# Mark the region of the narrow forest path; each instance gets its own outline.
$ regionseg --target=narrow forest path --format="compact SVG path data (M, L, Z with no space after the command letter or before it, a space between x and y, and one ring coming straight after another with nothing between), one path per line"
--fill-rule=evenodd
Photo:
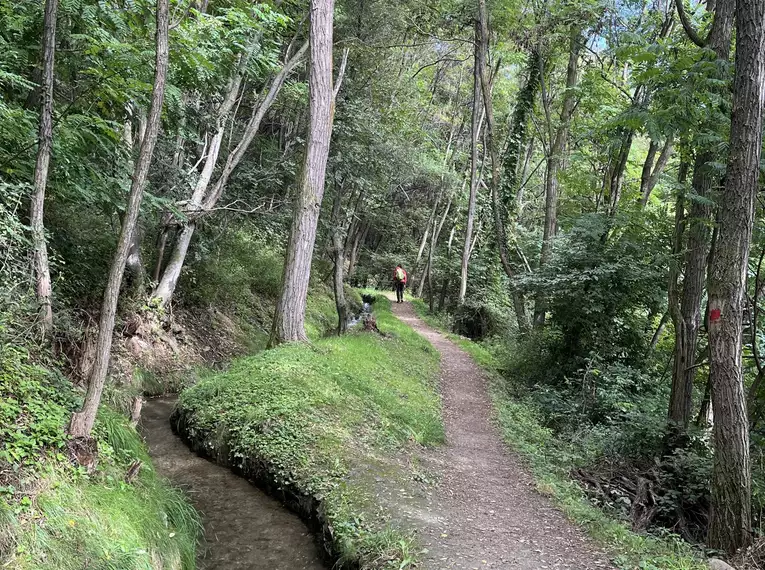
M169 419L174 406L174 398L161 398L148 401L143 408L140 430L146 439L151 457L158 472L186 491L195 507L202 515L204 525L205 541L200 550L197 569L202 570L322 570L326 568L320 559L319 551L310 532L297 516L286 510L281 504L226 468L219 466L196 455L171 430Z
M467 354L443 335L428 326L416 316L410 303L397 304L393 301L393 313L426 338L441 354L441 389L447 443L439 462L442 466L441 480L428 506L432 523L419 530L421 539L427 550L426 569L481 569L486 568L536 570L548 569L591 570L612 568L605 554L599 550L546 499L535 491L533 481L516 456L506 448L491 421L492 406L487 389L486 375Z

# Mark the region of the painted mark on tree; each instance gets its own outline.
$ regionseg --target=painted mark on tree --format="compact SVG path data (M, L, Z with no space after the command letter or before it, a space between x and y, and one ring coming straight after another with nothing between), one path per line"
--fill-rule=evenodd
M709 319L712 322L719 320L721 316L721 311L719 308L715 308L710 311Z

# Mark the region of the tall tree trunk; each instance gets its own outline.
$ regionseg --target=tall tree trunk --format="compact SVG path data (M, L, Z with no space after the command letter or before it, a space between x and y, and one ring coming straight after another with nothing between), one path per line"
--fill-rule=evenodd
M710 163L715 159L715 153L702 148L696 155L692 182L693 192L697 197L690 204L687 224L688 238L684 262L683 283L679 314L675 324L675 351L672 388L668 415L672 437L669 443L673 445L672 440L679 444L683 443L683 434L690 421L692 412L692 397L696 366L696 348L701 321L701 308L710 244L711 208L709 201L712 189L719 183ZM726 62L729 57L733 17L733 2L720 2L709 38L709 47L714 50L718 59Z
M332 48L334 0L310 0L310 21L309 130L304 164L295 204L291 230L285 261L282 292L275 314L269 346L284 342L308 340L304 325L306 303L316 229L324 191L325 176L332 126L334 106L332 68Z
M575 109L576 99L574 91L578 80L578 73L579 55L582 43L581 35L577 27L572 27L570 34L570 44L565 87L561 108L559 124L554 137L552 137L550 150L547 158L545 184L545 214L542 245L539 262L540 270L547 264L551 256L553 241L556 233L557 221L557 207L559 196L559 172L568 140L569 125ZM534 324L536 328L544 325L546 309L546 299L540 290L535 298ZM548 122L550 122L548 110Z
M479 18L476 23L478 40L477 62L480 72L481 88L487 122L487 139L492 168L491 187L492 208L495 225L497 243L501 264L507 276L512 280L514 273L509 258L502 205L500 199L499 177L500 171L500 164L495 139L495 125L491 95L491 90L487 62L489 32L488 13L485 0L479 0ZM514 289L511 293L519 329L522 333L529 329L528 320L526 316L525 301L521 292Z
M719 210L719 224L709 283L710 372L714 421L713 433L715 449L708 545L731 554L751 542L751 483L748 424L742 365L743 314L746 306L746 287L749 256L759 178L762 141L763 106L765 102L765 0L738 0L736 10L736 58L729 156L724 191Z
M168 66L168 0L157 0L156 27L156 58L154 83L149 118L145 135L142 140L139 156L135 166L129 198L118 242L105 289L100 318L95 360L89 378L87 393L81 410L73 414L69 428L70 434L74 437L89 437L95 420L108 369L119 292L132 237L136 224L149 169L159 132Z
M478 174L478 151L482 104L479 54L480 48L479 36L480 30L476 25L476 37L474 57L473 92L473 105L471 119L471 152L470 175L470 187L463 253L461 262L460 285L458 296L458 304L462 305L465 300L467 287L470 252L470 247L472 238L477 194L479 181Z
M357 230L354 237L349 258L348 279L352 277L355 271L361 247L362 247L365 242L371 226L368 222L363 222L357 226Z
M343 230L344 224L342 217L342 189L336 188L331 218L332 245L334 254L334 266L333 277L334 293L338 318L338 336L346 333L348 320L346 299L344 289L344 267L345 263Z
M424 287L426 282L430 285L430 281L434 260L434 256L440 235L442 229L451 206L452 200L451 194L439 221L438 216L433 216L430 225L430 230L431 238L426 263L420 280L418 284L417 297L422 298ZM438 195L437 203L441 202L441 194Z
M522 190L533 148L533 137L528 140L528 125L541 80L540 51L534 47L529 54L526 82L519 93L513 116L512 128L509 136L508 147L503 160L504 180L502 184L502 196L495 216L500 216L500 223L497 227L497 238L502 240L500 247L500 257L503 258L502 247L506 247L505 224L518 219L518 214L523 194ZM528 330L528 318L526 314L525 300L521 292L513 287L511 293L519 329L523 331ZM518 176L519 158L522 151L526 153L523 166ZM513 211L517 212L515 216L508 215ZM504 257L509 257L505 252Z
M34 191L31 202L30 219L34 256L34 273L36 285L36 296L39 309L39 322L43 338L49 337L52 331L53 319L51 300L52 289L47 246L44 227L44 206L52 144L52 126L54 74L57 9L58 0L46 0L44 13L43 32L41 98L41 107L36 164L34 174Z
M433 311L433 291L432 276L435 252L445 222L451 207L453 197L450 195L442 215L437 227L434 219L433 230L433 235L430 246L426 274L429 290L429 304L431 312Z
M669 275L668 298L668 306L675 330L675 351L673 359L673 380L669 408L669 418L672 429L672 433L668 443L670 449L676 446L678 432L676 424L683 425L683 417L690 412L692 387L695 369L688 367L688 358L695 359L695 342L688 348L688 331L681 307L678 278L680 274L679 267L680 262L679 258L683 247L683 236L686 224L685 209L685 189L680 189L678 193L675 206L675 218L672 248L672 258ZM684 186L687 179L688 163L684 161L680 164L678 175L678 183ZM687 384L689 378L691 383L690 390Z

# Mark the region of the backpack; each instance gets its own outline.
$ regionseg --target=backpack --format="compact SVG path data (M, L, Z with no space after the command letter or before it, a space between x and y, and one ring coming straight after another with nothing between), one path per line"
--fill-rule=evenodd
M406 276L406 274L403 268L398 267L396 270L395 276L397 281L401 282L405 280Z

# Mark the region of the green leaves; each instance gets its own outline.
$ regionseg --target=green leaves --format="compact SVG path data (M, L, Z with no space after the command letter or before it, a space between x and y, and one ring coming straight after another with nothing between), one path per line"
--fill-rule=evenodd
M40 466L43 462L43 453L62 449L67 439L64 430L64 425L75 402L71 391L53 380L49 372L29 363L26 353L6 343L0 350L0 461L17 466Z

